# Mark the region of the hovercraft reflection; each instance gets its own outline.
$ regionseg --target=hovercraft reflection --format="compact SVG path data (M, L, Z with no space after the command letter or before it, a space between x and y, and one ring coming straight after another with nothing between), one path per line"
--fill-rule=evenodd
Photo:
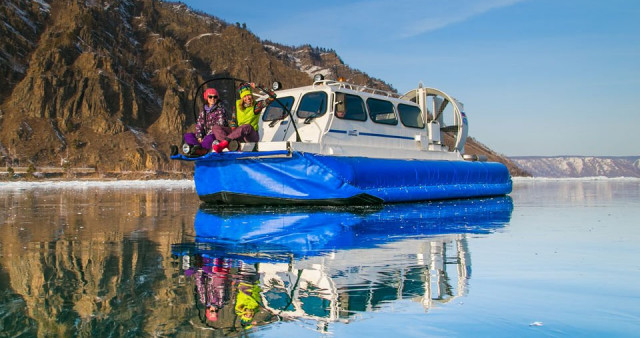
M173 252L182 257L184 271L194 268L194 262L219 262L208 264L210 269L220 269L220 265L231 266L233 261L245 275L252 275L253 287L258 311L266 324L275 318L284 319L306 318L314 320L318 328L327 331L329 322L350 320L355 313L374 310L386 303L404 299L419 302L428 310L437 302L444 303L465 294L468 280L471 275L470 253L467 246L467 234L488 234L506 225L510 220L513 207L511 197L503 197L387 206L377 209L348 210L344 208L319 209L246 209L242 210L216 209L200 209L195 217L195 242L173 245Z
M427 203L390 205L378 209L337 207L321 209L277 208L221 209L200 209L196 216L195 223L196 241L200 243L211 243L238 252L285 252L296 256L318 254L325 251L368 248L388 242L407 238L443 234L466 233L487 233L509 221L513 203L509 197L445 201Z

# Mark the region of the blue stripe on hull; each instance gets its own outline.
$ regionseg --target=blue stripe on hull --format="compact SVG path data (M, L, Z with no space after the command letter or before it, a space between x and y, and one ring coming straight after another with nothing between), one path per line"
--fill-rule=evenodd
M384 203L505 195L511 192L512 186L510 175L506 167L500 163L490 162L399 160L389 159L375 159L359 157L338 157L294 152L291 157L264 158L264 153L235 153L211 154L194 160L196 165L194 177L197 194L205 201L212 196L249 196L248 202L220 201L220 203L241 204L282 204L290 202L294 204L337 204L326 202L343 200L349 203L360 200L365 203L379 200ZM273 152L273 155L281 155L287 152ZM370 196L364 199L353 198L357 196ZM180 156L175 158L187 159Z

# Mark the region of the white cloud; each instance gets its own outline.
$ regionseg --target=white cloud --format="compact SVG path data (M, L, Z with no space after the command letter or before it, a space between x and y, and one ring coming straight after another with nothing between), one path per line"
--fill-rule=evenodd
M493 0L481 1L465 0L463 1L457 1L437 2L429 1L430 5L425 7L425 11L414 13L407 11L409 14L407 22L402 28L401 36L406 38L433 31L462 22L496 9L507 7L527 0Z
M441 0L377 1L342 2L335 4L326 1L323 7L288 15L285 20L280 20L277 26L264 23L261 32L273 40L293 44L309 43L333 47L339 47L344 44L350 44L362 42L373 43L408 38L440 29L460 23L493 10L513 5L528 0L473 0L445 1Z

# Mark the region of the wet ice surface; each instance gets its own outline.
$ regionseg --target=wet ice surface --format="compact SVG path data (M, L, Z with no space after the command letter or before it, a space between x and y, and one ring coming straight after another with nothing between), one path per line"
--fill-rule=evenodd
M171 335L198 332L237 335L246 329L260 336L304 335L367 336L613 336L635 336L640 328L640 272L637 217L640 205L640 180L516 180L511 198L423 203L370 208L212 208L201 208L190 181L134 182L114 186L115 182L36 186L31 184L0 184L0 312L2 331L10 335L33 334L98 335L113 331L120 335ZM206 305L220 304L212 321ZM257 306L252 311L252 290L256 290Z

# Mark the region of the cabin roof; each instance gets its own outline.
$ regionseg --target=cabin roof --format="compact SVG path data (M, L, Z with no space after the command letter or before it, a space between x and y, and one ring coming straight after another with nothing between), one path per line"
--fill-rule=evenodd
M315 81L312 85L278 90L278 96L283 96L290 95L294 93L319 91L340 92L362 96L365 98L374 97L380 99L387 99L391 101L404 103L412 105L417 105L415 102L408 100L397 93L376 89L364 86L356 85L344 82L329 80L322 80L320 81Z

